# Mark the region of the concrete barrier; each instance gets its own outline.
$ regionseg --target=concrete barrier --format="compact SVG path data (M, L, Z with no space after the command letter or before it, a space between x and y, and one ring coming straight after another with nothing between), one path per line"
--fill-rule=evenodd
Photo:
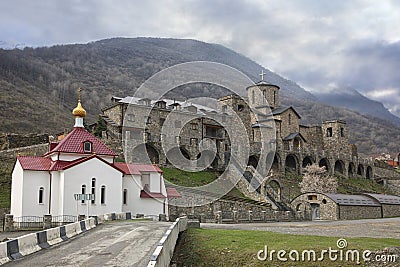
M180 232L187 230L188 217L181 217L176 219L176 220L169 228L159 242L155 250L151 256L150 260L147 266L149 267L162 266L168 267L170 264L176 244Z
M33 253L38 251L42 249L61 242L79 234L87 231L96 227L95 220L94 218L90 218L85 220L46 230L33 233L22 236L15 239L0 243L0 265L4 264L12 260L18 259L22 257Z

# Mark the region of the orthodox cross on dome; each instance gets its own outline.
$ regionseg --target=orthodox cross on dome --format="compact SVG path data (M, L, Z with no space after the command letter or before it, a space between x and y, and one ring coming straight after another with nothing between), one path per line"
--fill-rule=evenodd
M78 87L78 91L77 89L78 95L78 101L81 101L81 91L82 91L81 87Z
M262 71L259 75L261 76L261 81L264 81L264 75L266 74L263 69Z

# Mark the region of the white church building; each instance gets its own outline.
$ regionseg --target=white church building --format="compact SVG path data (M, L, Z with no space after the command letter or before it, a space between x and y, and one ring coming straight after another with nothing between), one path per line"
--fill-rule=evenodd
M18 156L15 163L12 174L11 197L11 214L16 217L27 216L42 216L46 214L56 215L74 215L81 214L98 215L108 213L129 212L149 215L168 214L168 198L181 196L175 189L165 187L162 170L156 165L144 164L140 165L115 162L117 154L85 129L83 125L83 120L86 115L79 98L78 104L72 113L75 117L74 129L63 139L56 143L50 143L48 152L42 156ZM77 194L91 194L89 200L76 200Z

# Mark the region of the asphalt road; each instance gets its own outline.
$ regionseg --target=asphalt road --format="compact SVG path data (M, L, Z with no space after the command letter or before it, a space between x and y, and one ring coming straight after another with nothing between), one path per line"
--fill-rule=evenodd
M124 221L119 221L100 225L96 228L69 240L49 248L27 256L19 260L7 264L4 266L103 266L147 266L150 256L153 252L158 242L171 224L172 223L145 221L140 222Z
M212 229L215 228L245 230L256 230L267 231L291 234L324 236L345 237L361 237L384 238L396 238L400 239L400 217L395 218L375 219L352 220L346 221L314 221L292 222L251 223L245 224L220 224L202 223L200 227Z

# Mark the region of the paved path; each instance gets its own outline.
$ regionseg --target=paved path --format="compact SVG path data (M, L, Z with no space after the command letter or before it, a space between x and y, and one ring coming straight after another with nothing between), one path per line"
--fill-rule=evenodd
M210 229L214 228L248 230L259 230L275 232L292 234L325 236L346 237L362 237L385 238L396 238L400 239L400 218L387 218L385 219L369 219L345 221L316 221L294 222L251 223L247 224L220 224L202 223L201 227Z
M144 222L120 221L100 225L96 228L69 240L49 248L30 255L6 265L15 266L113 266L147 266L150 256L153 252L157 244L171 223L146 221Z

